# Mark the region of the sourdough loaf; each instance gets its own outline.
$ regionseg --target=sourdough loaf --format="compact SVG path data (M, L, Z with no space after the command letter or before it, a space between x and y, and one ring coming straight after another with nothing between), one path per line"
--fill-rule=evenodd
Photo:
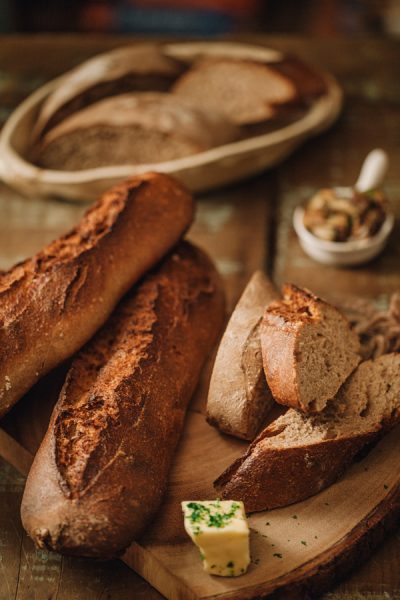
M207 403L207 421L223 432L244 439L252 440L265 422L266 417L273 403L273 399L265 379L263 369L259 331L265 307L278 296L278 292L262 271L256 271L247 285L232 314L219 346L211 378Z
M209 111L220 111L228 118L239 125L255 123L270 119L276 115L278 106L299 101L299 95L295 85L290 78L265 63L243 59L221 57L204 59L194 65L177 80L172 89L174 93L191 101L203 109Z
M4 414L39 378L77 351L107 319L122 296L146 271L157 263L179 239L192 221L194 208L192 198L179 183L167 176L150 173L130 180L110 190L86 213L77 227L64 236L50 244L35 256L0 275L0 415Z
M74 360L53 413L49 428L34 461L26 486L22 503L22 519L25 528L38 546L69 554L109 557L121 552L144 530L159 506L165 490L169 469L183 425L186 409L199 377L202 366L215 341L224 320L224 297L219 276L209 259L198 249L183 242L167 259L120 303L111 318Z
M183 65L178 61L163 54L162 49L154 44L121 47L94 57L84 62L64 75L61 82L45 101L41 109L34 131L34 137L41 135L75 112L105 97L132 91L166 91L171 84L183 70Z
M46 169L68 170L72 171L114 165L157 163L187 156L235 140L239 134L237 128L220 114L211 112L205 113L186 100L170 94L156 93L132 93L112 97L98 102L72 115L48 133L34 150L33 161Z
M400 422L400 353L391 353L361 363L345 384L334 401L319 415L306 415L294 409L290 409L262 432L250 446L245 455L230 466L215 482L216 491L223 498L233 498L243 501L248 512L270 509L300 501L314 495L334 482L364 446L376 440L385 432Z
M335 395L341 386L360 361L360 346L357 334L352 330L348 321L338 310L306 290L288 284L283 287L283 299L270 304L265 313L261 328L261 342L265 375L274 399L281 404L297 408L305 412L320 412Z

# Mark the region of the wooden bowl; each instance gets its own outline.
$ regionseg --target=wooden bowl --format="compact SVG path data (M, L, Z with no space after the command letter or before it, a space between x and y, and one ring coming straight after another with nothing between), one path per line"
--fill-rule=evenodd
M342 92L334 77L321 72L327 84L327 93L315 101L305 115L298 120L275 131L217 147L210 150L179 159L158 163L135 165L110 166L79 171L62 171L41 169L27 160L32 128L42 102L63 81L63 76L44 85L20 104L7 121L0 135L0 178L12 187L28 196L56 196L78 201L94 200L105 190L121 180L146 171L161 171L175 176L196 193L234 182L253 175L279 163L307 138L315 135L328 128L336 120L342 105ZM167 44L162 49L168 54L190 63L201 55L215 56L219 55L275 61L283 57L280 53L264 47L236 43L214 42L185 43Z

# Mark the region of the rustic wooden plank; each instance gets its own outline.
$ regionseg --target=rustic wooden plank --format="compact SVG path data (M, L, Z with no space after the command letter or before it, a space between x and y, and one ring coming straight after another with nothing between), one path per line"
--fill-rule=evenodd
M0 458L0 600L8 600L14 597L17 589L20 570L23 534L19 516L19 508L22 496L24 482L24 478L20 475L8 464L4 460Z
M189 234L189 238L206 249L215 261L220 272L223 276L227 295L227 308L230 313L253 271L265 267L269 258L269 234L267 230L267 223L271 221L273 209L272 185L273 177L268 173L245 183L219 192L200 197L197 207L197 214L195 222Z

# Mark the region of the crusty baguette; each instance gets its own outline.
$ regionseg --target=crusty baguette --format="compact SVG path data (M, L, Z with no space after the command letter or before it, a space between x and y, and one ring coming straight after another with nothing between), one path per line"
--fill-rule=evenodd
M205 110L220 111L228 118L239 125L255 123L273 118L277 113L277 106L298 101L299 97L295 84L285 75L280 73L270 65L261 62L236 58L220 57L204 59L195 64L176 81L172 89L173 93L192 101Z
M265 418L273 403L273 399L265 379L263 368L259 335L260 324L266 307L271 301L279 297L278 292L262 271L256 271L247 285L232 314L219 346L210 382L207 405L207 421L224 432L243 439L252 440L265 422Z
M230 466L215 482L216 491L223 498L233 498L243 501L248 512L270 509L300 501L314 495L334 482L364 446L376 440L386 431L400 422L400 353L391 353L362 363L344 385L334 402L318 415L308 416L292 408L265 429L251 445L245 455Z
M261 343L265 373L267 381L274 398L278 403L296 408L308 413L320 412L335 395L343 383L360 362L360 344L357 334L352 330L349 321L336 309L307 290L288 284L283 287L283 298L270 304L265 312L261 328Z
M192 197L172 178L159 174L150 173L133 179L110 190L87 212L74 230L50 244L35 256L0 275L0 415L4 414L39 378L77 351L107 319L122 296L146 271L157 263L179 239L192 221L194 208Z
M39 114L32 138L36 138L50 129L75 112L103 98L117 94L132 91L166 90L183 70L183 65L178 61L163 54L162 48L152 44L119 47L111 51L97 55L79 65L64 75L60 84L49 96L45 101Z
M224 295L218 274L206 255L188 243L182 243L166 260L120 303L112 317L80 353L73 363L55 408L48 431L36 456L26 484L22 505L22 519L25 528L38 546L69 554L109 557L121 552L144 530L159 506L165 490L169 469L183 425L186 409L199 377L202 366L216 339L224 320Z
M32 151L32 160L44 168L71 171L94 168L112 165L153 163L176 159L209 149L216 146L233 141L239 136L238 128L217 112L204 112L185 99L171 94L150 92L122 94L99 101L75 113L51 130Z

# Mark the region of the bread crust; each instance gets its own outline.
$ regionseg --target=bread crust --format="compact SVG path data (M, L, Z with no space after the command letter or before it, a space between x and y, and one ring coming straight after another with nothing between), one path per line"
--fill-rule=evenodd
M150 173L132 179L111 189L86 213L76 228L49 245L35 256L0 275L0 417L45 374L78 350L106 320L122 296L146 271L157 263L179 239L192 221L194 210L193 200L188 192L172 178L160 174Z
M273 300L279 297L277 290L262 271L256 271L247 285L232 314L219 346L210 382L207 405L207 421L225 433L244 439L253 440L264 421L273 401L264 376L259 335L260 326L265 307Z
M263 439L274 434L274 424L262 432L249 448L246 454L233 463L213 484L221 498L234 498L243 501L248 512L267 510L298 502L316 494L336 481L363 447L378 438L379 430L370 433L338 440L332 439L316 444L284 449L269 448L263 443Z
M303 403L298 374L299 339L304 326L311 324L320 320L327 303L308 290L300 288L292 284L284 284L282 291L284 300L271 303L265 312L260 331L260 335L265 376L274 398L278 403L310 413L319 411L310 406ZM349 363L349 370L347 376L356 368L362 358L356 353L359 349L359 341L357 336L351 329L351 325L343 315L333 307L329 305L329 309L337 311L337 318L348 331L348 338L354 349L353 365Z
M73 363L53 413L49 428L34 461L26 486L21 509L24 527L38 546L69 554L109 557L123 551L144 529L160 505L166 486L169 469L183 425L186 409L199 377L204 362L216 340L224 319L224 296L221 281L213 265L204 253L187 243L182 243L155 272L149 275L125 297L107 323L79 354Z

